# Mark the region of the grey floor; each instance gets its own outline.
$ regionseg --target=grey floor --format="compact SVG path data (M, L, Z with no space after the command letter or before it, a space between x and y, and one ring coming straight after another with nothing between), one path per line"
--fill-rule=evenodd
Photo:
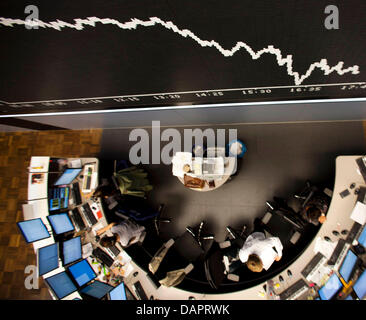
M248 150L243 159L239 173L233 180L216 190L204 193L186 189L171 173L171 166L163 165L146 165L145 169L149 172L154 188L149 197L152 204L166 203L166 209L164 215L173 219L172 223L163 227L164 237L176 236L182 233L187 225L194 226L202 220L206 221L206 231L214 234L217 241L222 241L226 234L225 228L228 224L233 227L238 227L245 223L250 226L255 217L260 217L264 214L266 209L265 202L275 196L291 198L295 192L302 188L307 178L316 183L328 183L331 187L334 181L335 159L338 155L366 154L366 147L362 122L353 122L292 123L282 124L247 124L231 126L212 126L213 129L225 129L234 128L238 129L238 136L246 145ZM109 129L103 131L100 159L128 159L129 148L136 143L128 140L131 129ZM190 127L178 127L179 131Z

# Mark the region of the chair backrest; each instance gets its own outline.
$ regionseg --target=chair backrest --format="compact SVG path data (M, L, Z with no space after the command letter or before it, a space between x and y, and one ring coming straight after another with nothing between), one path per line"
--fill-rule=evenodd
M292 222L287 219L282 215L275 211L275 212L271 213L271 217L268 218L268 212L266 215L266 222L264 225L264 229L272 236L278 237L284 245L287 244L295 244L299 239L301 235L301 229L297 228Z
M207 281L212 288L217 289L221 284L225 278L224 270L225 272L225 266L223 262L223 252L218 243L214 242L212 245L210 250L204 262L205 273Z
M194 262L204 254L204 250L203 249L199 244L197 240L187 231L183 234L183 235L178 238L173 246L176 251L184 258L191 262Z

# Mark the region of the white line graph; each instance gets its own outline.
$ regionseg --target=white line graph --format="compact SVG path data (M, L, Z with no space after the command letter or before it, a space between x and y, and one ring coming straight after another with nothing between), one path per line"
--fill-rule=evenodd
M156 25L160 25L176 33L185 38L190 38L203 47L212 47L216 49L225 57L231 57L241 49L245 49L249 54L253 60L257 60L264 54L271 54L275 56L277 63L280 67L285 66L288 75L293 77L295 85L299 85L312 74L315 69L319 69L324 72L324 76L335 72L342 76L347 73L358 74L360 73L358 64L344 69L344 61L339 61L335 66L329 66L327 59L324 58L311 64L305 73L301 74L293 70L293 55L289 55L283 56L280 49L275 48L272 44L258 51L254 51L249 45L242 41L238 41L231 49L225 49L217 42L213 40L205 40L201 39L191 31L187 29L179 29L172 21L164 21L157 17L151 17L145 21L134 18L129 21L123 23L117 20L108 18L89 17L85 19L78 18L74 19L74 24L65 22L60 20L49 22L44 22L40 20L25 20L0 17L0 25L11 27L15 25L20 25L37 26L43 28L51 28L60 31L64 28L71 28L79 31L84 29L84 25L94 27L97 23L114 25L124 30L128 30L135 29L139 26L148 27L152 27Z

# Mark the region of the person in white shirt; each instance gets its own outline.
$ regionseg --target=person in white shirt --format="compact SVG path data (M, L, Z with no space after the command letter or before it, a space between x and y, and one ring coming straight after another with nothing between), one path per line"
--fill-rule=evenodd
M258 232L258 224L260 223L257 219L255 222L255 229L253 233L247 238L243 246L239 251L239 258L242 263L246 263L248 269L254 272L260 272L264 269L267 270L270 268L274 261L278 261L281 259L283 247L281 242L278 237L274 237L266 238L264 232Z
M146 234L144 226L141 226L132 220L129 219L119 223L114 222L96 232L97 236L98 236L110 229L114 236L109 237L105 235L100 241L101 246L106 247L110 247L114 245L118 240L122 246L126 247L130 245L139 241L142 242L144 239Z

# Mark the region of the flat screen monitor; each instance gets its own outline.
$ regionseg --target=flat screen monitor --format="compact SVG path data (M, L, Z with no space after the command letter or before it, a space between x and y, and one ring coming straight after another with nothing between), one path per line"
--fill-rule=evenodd
M79 236L63 242L62 245L62 249L63 265L67 265L81 259L82 257L82 249L81 240L80 236Z
M94 282L80 290L80 292L89 296L97 299L101 299L109 293L113 288L111 285L98 281L94 281Z
M33 219L20 222L17 223L18 226L24 238L27 243L30 243L51 237L45 225L41 219L42 218L36 218L38 219Z
M111 290L109 293L109 299L112 300L127 300L125 286L123 282Z
M70 278L65 271L62 272L52 276L45 279L46 282L58 299L61 299L76 291L77 291L77 289Z
M353 289L359 299L363 299L366 295L366 271L364 271L358 279L353 287Z
M327 282L318 292L321 299L322 300L328 300L332 299L335 294L342 288L342 284L340 280L336 274L333 274L329 279Z
M67 213L63 213L59 214L56 214L47 216L48 220L49 220L52 227L52 228L57 235L68 232L74 230L74 227Z
M365 227L362 232L358 239L358 243L362 245L362 246L366 248L366 227Z
M63 173L56 181L54 184L56 186L62 185L66 185L71 184L73 180L77 177L82 170L81 168L67 168Z
M58 268L59 266L59 256L58 243L55 243L38 249L37 253L38 267L38 272L39 276L41 276L49 272Z
M351 276L352 272L353 271L357 260L357 256L350 250L349 250L344 260L340 269L339 268L339 273L345 282L348 282Z
M84 285L90 281L96 278L96 275L94 271L88 262L85 259L69 267L68 269L77 283L80 287Z

